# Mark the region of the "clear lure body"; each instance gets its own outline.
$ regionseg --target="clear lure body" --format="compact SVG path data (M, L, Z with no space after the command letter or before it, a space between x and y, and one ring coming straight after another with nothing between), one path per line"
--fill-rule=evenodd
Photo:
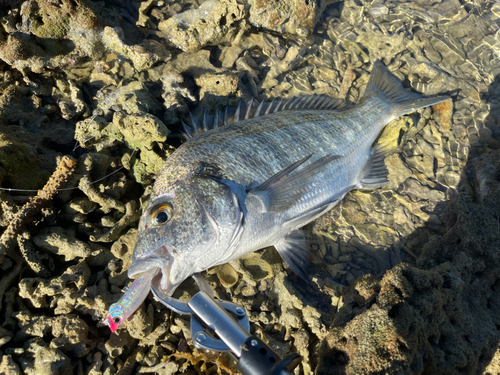
M111 305L106 316L105 317L103 323L109 326L112 332L115 332L120 325L125 321L136 311L146 298L150 291L153 278L157 274L158 270L153 268L152 270L142 273L138 276L119 301Z

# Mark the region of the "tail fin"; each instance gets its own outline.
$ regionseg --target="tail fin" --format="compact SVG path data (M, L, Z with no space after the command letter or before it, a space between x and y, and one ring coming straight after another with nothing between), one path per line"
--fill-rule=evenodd
M364 98L377 92L382 99L392 104L392 115L396 118L400 116L431 105L447 100L450 97L442 96L429 98L413 92L406 91L399 80L383 65L381 61L376 60L373 66L372 72L364 94Z

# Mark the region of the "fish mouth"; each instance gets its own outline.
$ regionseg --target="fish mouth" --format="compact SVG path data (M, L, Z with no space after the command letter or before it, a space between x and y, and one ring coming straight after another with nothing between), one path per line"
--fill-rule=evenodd
M179 284L173 284L170 279L171 270L173 261L172 257L164 245L163 246L134 260L132 264L127 271L128 277L132 279L136 277L136 275L149 271L156 268L160 271L153 280L152 284L155 288L159 289L168 296L172 295Z

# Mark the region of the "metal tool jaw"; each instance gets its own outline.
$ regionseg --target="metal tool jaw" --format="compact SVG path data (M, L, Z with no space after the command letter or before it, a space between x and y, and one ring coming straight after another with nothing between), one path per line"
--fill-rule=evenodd
M236 335L242 339L247 336L250 329L250 323L245 311L241 306L231 302L213 299L213 292L204 278L199 274L194 274L193 278L197 284L200 290L191 300L187 302L181 301L165 294L160 290L152 287L152 291L156 299L172 310L180 314L191 316L191 333L195 347L199 349L206 349L214 351L232 351L232 349L220 339L215 338L205 330L204 324L220 337L223 335ZM239 332L238 326L228 330L227 327L231 327L230 322L230 318L235 318L236 322L247 332ZM233 314L232 316L227 313Z
M245 311L241 306L227 301L215 300L213 296L213 292L204 278L199 274L192 275L200 290L187 303L166 295L160 290L152 286L152 291L156 299L177 313L191 316L191 332L195 348L230 352L238 362L237 368L245 375L288 375L301 362L301 357L296 353L291 354L283 360L267 345L257 337L250 334L250 324Z

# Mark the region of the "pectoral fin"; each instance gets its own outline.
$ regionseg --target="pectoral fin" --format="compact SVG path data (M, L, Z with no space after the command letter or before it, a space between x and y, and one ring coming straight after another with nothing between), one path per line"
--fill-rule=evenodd
M248 191L248 195L252 195L258 199L262 206L262 212L284 212L290 208L306 193L306 189L314 177L320 170L323 166L342 157L338 155L327 155L315 161L292 174L297 168L311 158L312 154L294 163L273 176L258 186Z
M304 231L296 230L291 232L277 243L274 245L278 252L282 258L292 270L295 273L308 283L309 256L306 247L306 241Z

